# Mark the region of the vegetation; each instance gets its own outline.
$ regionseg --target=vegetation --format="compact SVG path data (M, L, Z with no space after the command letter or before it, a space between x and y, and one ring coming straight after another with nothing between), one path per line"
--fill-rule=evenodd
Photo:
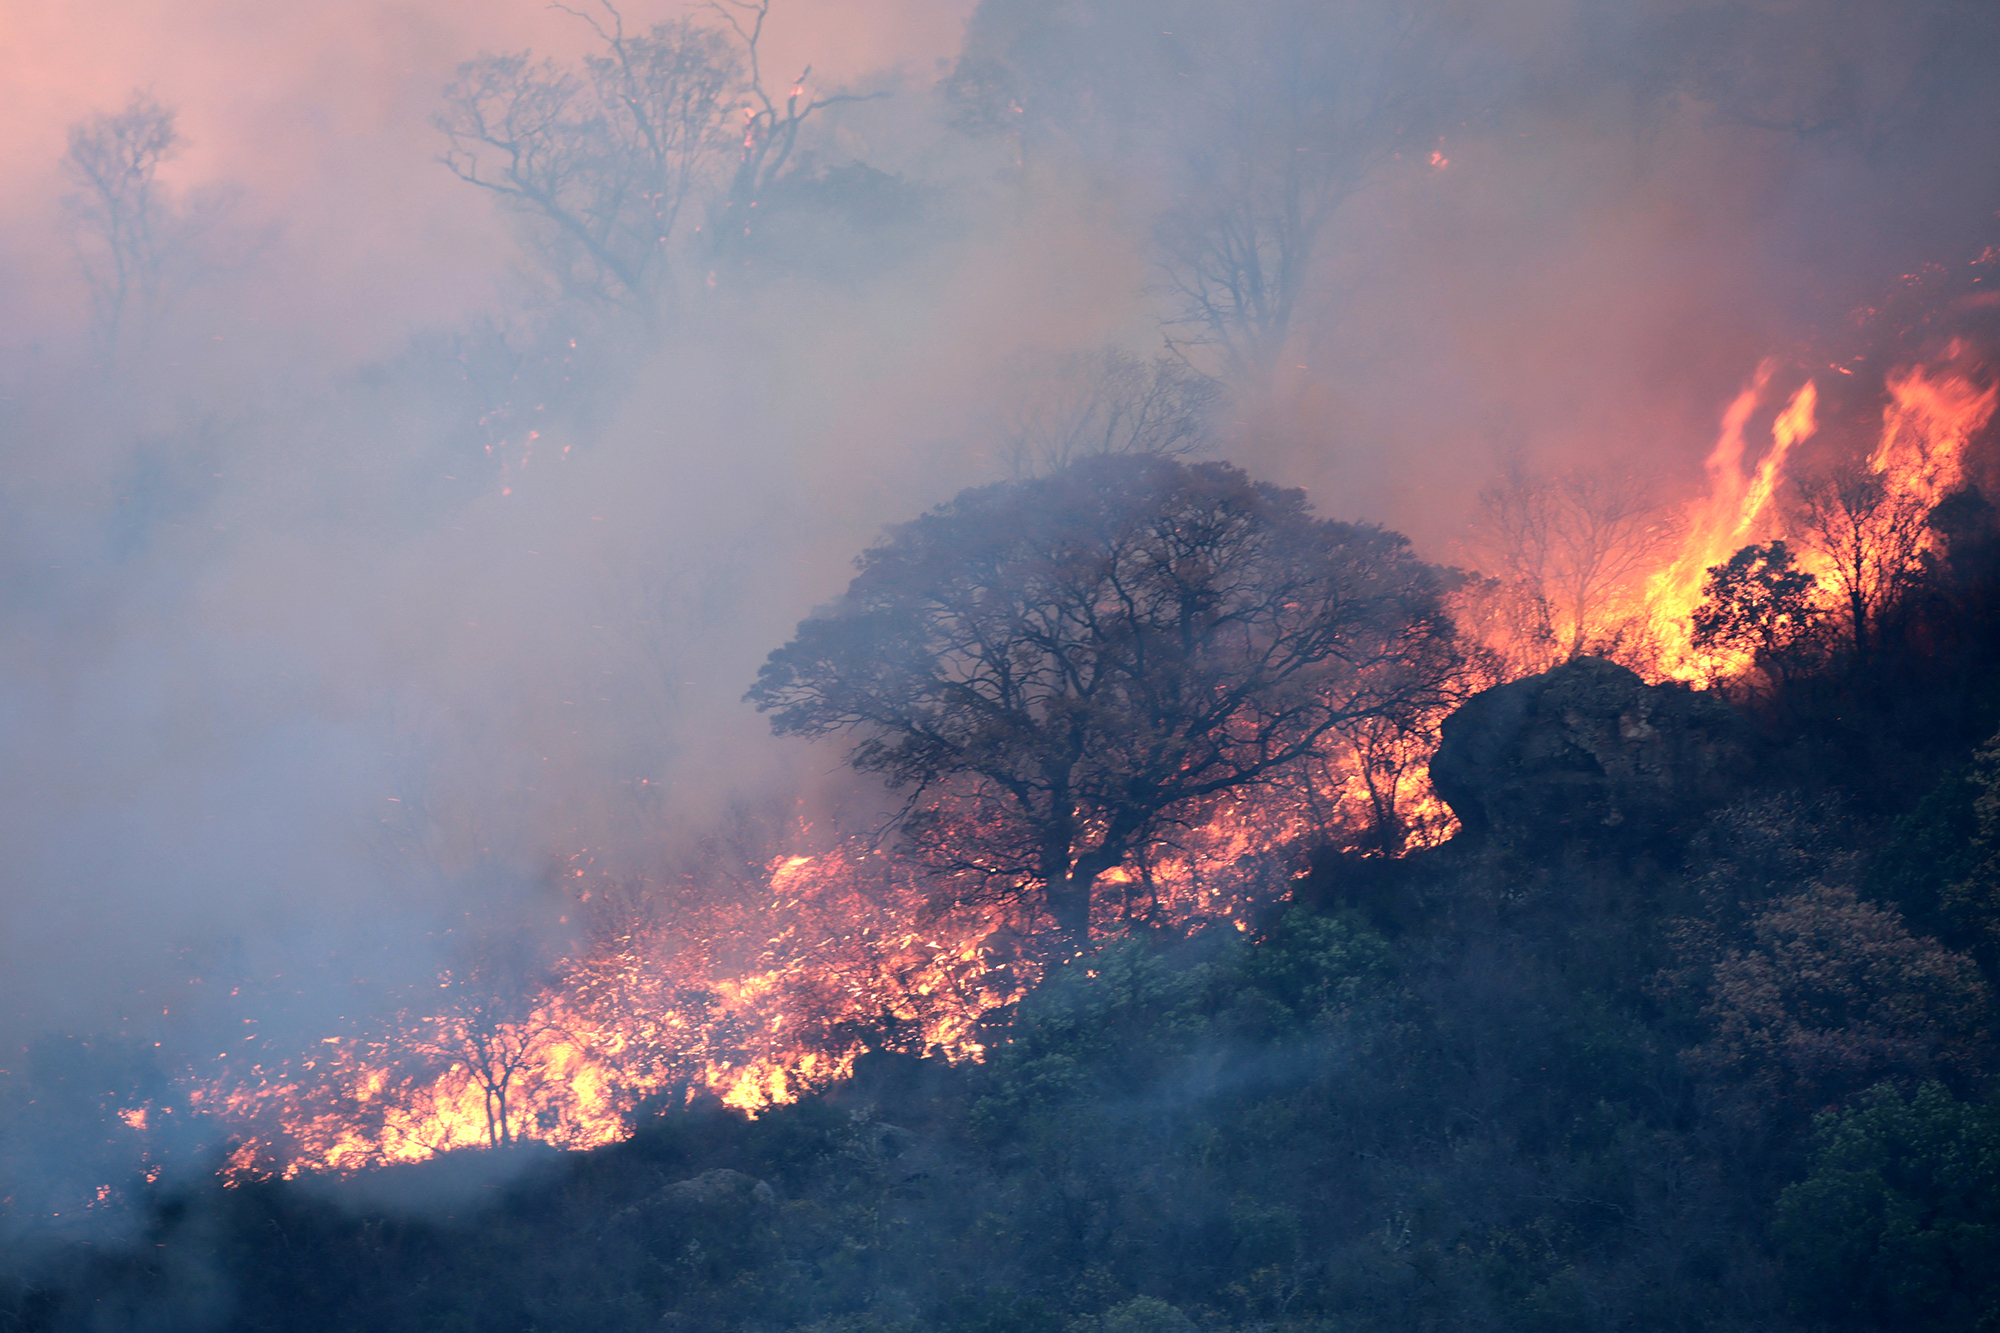
M1774 1228L1781 1248L1796 1272L1800 1307L1832 1318L1936 1327L1991 1327L2000 1311L2000 1143L2000 1105L1959 1100L1940 1084L1926 1083L1907 1098L1892 1085L1880 1085L1846 1111L1827 1111L1817 1121L1811 1172L1781 1194Z
M1814 575L1798 567L1784 541L1743 547L1725 563L1709 570L1703 586L1704 601L1692 617L1691 640L1695 650L1725 657L1736 665L1745 660L1774 678L1787 678L1810 664L1824 612L1815 599L1819 584Z
M1414 559L1400 534L1312 517L1303 492L1258 484L1225 463L1186 464L1156 455L1097 455L1041 478L977 489L892 533L861 558L861 573L836 609L802 623L794 640L771 655L750 695L780 734L855 736L851 765L910 793L901 824L915 853L980 896L1036 897L1073 942L1085 942L1096 881L1155 840L1167 819L1200 817L1200 803L1252 786L1267 786L1310 761L1333 732L1378 720L1414 722L1441 701L1459 662L1441 600L1443 573Z
M227 1180L133 1189L149 1202L142 1235L126 1244L45 1243L0 1284L0 1327L274 1330L901 1330L905 1333L1162 1333L1167 1330L1978 1329L2000 1315L2000 1101L1995 1101L1995 838L2000 836L2000 760L1990 635L1938 632L1935 619L1987 598L1991 568L1934 521L1941 542L1872 614L1870 641L1834 642L1740 696L1764 741L1762 766L1729 803L1648 827L1530 840L1465 838L1397 859L1316 849L1291 898L1246 928L1132 934L1060 967L987 1033L988 1059L955 1067L882 1047L845 1084L750 1120L717 1104L661 1106L616 1147L565 1156L527 1142L340 1181ZM871 552L850 601L775 657L765 698L866 642L937 708L963 700L929 676L940 659L912 606L984 606L942 597L967 567L964 531L986 534L984 569L1027 578L1006 556L1071 528L1082 500L1174 496L1174 524L1137 522L1128 550L1198 527L1199 499L1318 535L1336 560L1369 552L1421 591L1432 577L1386 535L1308 519L1294 494L1250 487L1231 468L1113 455L964 497ZM1709 619L1759 651L1797 610L1784 553L1765 547L1711 570ZM36 1113L88 1117L98 1087L134 1065L118 1052L50 1052L44 1086L71 1098ZM1060 603L1042 584L1019 584L1014 625Z
M1536 848L1452 845L1394 860L1318 854L1293 899L1250 930L1133 936L1059 969L994 1032L988 1061L955 1067L885 1051L866 1059L852 1082L750 1121L715 1104L661 1109L618 1147L564 1157L525 1145L332 1183L261 1181L156 1191L144 1236L128 1247L58 1249L0 1293L5 1328L441 1329L895 1329L913 1333L1129 1333L1171 1330L1983 1328L2000 1304L2000 1104L1994 1101L1988 898L1958 886L1983 883L2000 765L1991 746L1953 760L1947 736L1901 734L1903 764L1938 763L1938 791L1894 818L1870 807L1864 770L1807 792L1782 744L1761 782L1668 840L1613 838ZM1766 720L1850 696L1824 671L1789 683ZM1940 671L1903 640L1897 670Z
M1990 1021L1986 990L1962 961L1833 886L1798 901L1789 874L1837 875L1842 853L1819 842L1813 813L1784 798L1725 811L1701 831L1701 875L1606 863L1509 867L1439 853L1416 857L1368 899L1410 898L1417 929L1371 926L1347 867L1324 862L1294 905L1251 933L1126 940L1060 972L1029 1000L985 1065L951 1068L883 1054L837 1091L748 1121L716 1106L666 1111L617 1148L550 1161L522 1155L516 1182L450 1193L451 1159L408 1172L395 1207L396 1173L345 1187L264 1182L160 1196L145 1240L128 1251L77 1249L0 1305L13 1328L96 1327L108 1307L167 1326L247 1329L882 1328L926 1330L1768 1328L1799 1315L1876 1327L1968 1327L1993 1299L1995 1120L1976 1061L1894 1038L1934 1029L1968 1034ZM1843 1028L1827 986L1865 990ZM1800 1119L1829 1100L1852 1109L1822 1113L1808 1154Z
M336 1181L227 1176L147 1041L44 1036L0 1089L1 1330L897 1330L903 1333L1986 1328L2000 1327L2000 1050L2000 516L1976 485L1922 497L1859 468L1820 474L1790 496L1791 533L1708 568L1691 645L1739 666L1711 683L1742 710L1757 762L1726 803L1581 836L1455 841L1408 855L1399 794L1448 704L1478 684L1445 594L1481 588L1512 668L1658 650L1634 592L1673 539L1654 496L1614 473L1511 474L1481 499L1482 581L1425 565L1396 533L1313 518L1302 497L1193 455L1226 402L1251 443L1308 416L1366 421L1316 395L1271 406L1329 353L1372 223L1432 183L1512 174L1503 155L1438 176L1461 140L1540 137L1573 107L1626 105L1649 137L1675 107L1819 144L1908 144L1946 123L1988 17L1964 0L1930 0L1890 79L1823 79L1840 32L1760 36L1767 15L1697 10L1641 23L1642 74L1592 56L1587 79L1488 63L1485 22L1413 5L983 0L943 91L962 126L990 136L1019 202L943 173L912 183L884 168L926 161L836 122L868 97L764 78L765 0L719 0L686 19L630 29L609 3L573 13L590 34L576 62L487 54L462 65L437 118L442 166L508 211L537 293L494 325L427 333L338 392L300 514L349 505L384 529L353 546L388 565L518 484L531 453L609 442L612 420L653 416L693 500L644 521L668 529L712 495L683 453L761 429L702 433L703 397L630 403L622 382L649 356L711 342L750 367L715 402L836 410L783 344L731 333L776 317L869 343L842 285L910 267L981 213L1023 215L1039 180L1101 173L1156 300L1166 356L1065 352L1025 369L984 443L1011 477L891 531L834 608L803 623L751 692L782 733L853 740L852 766L903 791L906 844L953 894L1037 901L1079 949L985 1033L982 1063L920 1061L888 1029L850 1081L752 1119L716 1104L650 1106L617 1147L563 1155L533 1141L531 960L480 947L440 995L428 1059L467 1071L493 1148ZM69 212L107 382L225 339L167 319L226 250L227 199L173 187L175 112L139 96L71 131ZM170 531L224 532L207 425L132 446L132 485L93 475L22 540L40 636L112 641L144 664L173 657L119 625L134 588L202 630L237 621L187 610L254 563L170 563ZM1374 803L1372 843L1314 828L1263 864L1294 891L1242 927L1134 933L1086 953L1099 877L1220 798L1349 758ZM705 634L760 585L728 548L663 576L690 612L643 588L646 680L713 649ZM141 1208L133 1234L85 1234L18 1163L54 1151ZM165 703L104 724L167 737L146 761L201 795L185 738L266 707L253 692L212 689L229 707L174 720ZM118 491L110 575L78 576L30 547ZM49 809L24 794L76 781L23 731L22 830ZM640 732L698 697L638 709L605 695L614 726ZM66 690L99 670L83 652L30 663ZM763 543L803 504L755 511L732 540ZM74 911L125 913L85 862ZM291 442L276 409L245 407L242 437ZM115 1122L142 1110L161 1148L144 1158ZM885 292L896 328L924 330L934 311ZM1945 326L1929 325L1883 365L1933 356ZM495 803L466 825L554 828ZM1930 305L1990 320L1985 287ZM422 841L414 790L385 840ZM740 460L748 477L837 437ZM1966 449L1991 489L1991 430ZM1066 225L998 236L1068 246ZM316 846L271 820L289 856ZM1874 422L1874 400L1827 419Z

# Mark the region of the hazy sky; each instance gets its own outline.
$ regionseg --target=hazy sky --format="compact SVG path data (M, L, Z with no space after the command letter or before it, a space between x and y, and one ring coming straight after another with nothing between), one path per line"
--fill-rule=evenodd
M248 191L247 213L280 224L286 250L312 256L312 269L273 295L273 314L327 321L358 349L378 350L417 324L447 320L491 298L494 271L508 253L488 200L453 180L436 162L438 93L459 63L485 50L575 58L589 38L579 20L539 0L308 3L255 0L5 0L0 5L0 180L0 224L15 271L9 286L37 308L72 284L54 203L66 188L58 169L68 126L94 112L120 107L135 88L178 110L186 150L165 174L183 187L233 182ZM927 86L956 52L973 0L814 0L779 7L765 44L773 86L812 64L814 85L826 88L900 69ZM640 0L620 6L633 27L700 8ZM24 336L10 321L0 346Z

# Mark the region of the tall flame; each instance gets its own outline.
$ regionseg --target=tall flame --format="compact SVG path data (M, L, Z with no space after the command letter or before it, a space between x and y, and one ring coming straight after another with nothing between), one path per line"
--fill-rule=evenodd
M1798 389L1772 423L1770 445L1753 469L1745 468L1746 431L1772 375L1774 363L1767 359L1724 412L1720 436L1705 462L1709 491L1689 507L1684 538L1673 561L1649 579L1647 592L1656 634L1661 644L1660 673L1673 678L1690 679L1699 674L1690 638L1689 619L1701 600L1706 572L1773 526L1772 504L1794 447L1816 431L1817 386L1810 378Z
M327 1039L315 1054L275 1065L228 1064L185 1087L187 1104L226 1123L237 1139L231 1167L248 1172L346 1171L526 1138L574 1149L621 1139L644 1106L708 1097L750 1114L849 1076L863 1051L883 1045L955 1062L982 1058L990 1024L1039 980L1049 962L1047 924L1020 903L940 902L918 870L859 839L816 854L781 854L755 867L753 894L691 892L650 913L605 905L627 902L608 881L599 885L593 943L526 992L482 998L476 977L445 978L441 1002L370 1033ZM1218 803L1205 819L1105 876L1091 928L1108 934L1134 923L1247 925L1257 905L1285 896L1293 871L1279 850L1327 827L1395 824L1405 845L1435 844L1454 826L1423 777L1431 728L1347 737L1295 789ZM1706 493L1687 507L1679 543L1642 581L1653 634L1642 671L1685 680L1716 672L1693 653L1689 625L1709 570L1744 545L1786 535L1781 495L1800 446L1815 435L1820 402L1814 381L1803 382L1775 413L1765 445L1751 431L1776 372L1766 360L1729 404L1705 461ZM1888 376L1880 435L1866 462L1895 493L1933 503L1965 481L1967 448L1993 418L2000 392L1947 367L1912 365ZM119 1112L130 1132L146 1139L172 1108L138 1105Z
M1881 437L1869 460L1869 468L1892 479L1893 484L1932 505L1964 481L1964 451L1970 439L1987 425L2000 398L2000 383L1980 389L1962 376L1932 372L1919 364L1887 379L1890 402L1884 407Z
M1777 501L1796 447L1816 433L1817 385L1808 379L1773 420L1770 444L1753 468L1746 466L1747 429L1772 375L1768 360L1724 413L1720 437L1706 460L1708 491L1688 508L1684 538L1673 561L1651 578L1647 591L1660 653L1654 669L1663 677L1688 680L1738 674L1752 666L1746 654L1701 657L1692 650L1689 622L1702 597L1706 573L1746 545L1787 536L1787 521ZM1982 388L1962 372L1915 363L1887 376L1880 434L1866 461L1869 469L1882 478L1890 501L1929 508L1965 482L1965 451L2000 406L2000 383ZM1798 565L1830 586L1831 567L1805 543L1795 543ZM1964 349L1956 343L1946 352L1946 362L1959 360Z

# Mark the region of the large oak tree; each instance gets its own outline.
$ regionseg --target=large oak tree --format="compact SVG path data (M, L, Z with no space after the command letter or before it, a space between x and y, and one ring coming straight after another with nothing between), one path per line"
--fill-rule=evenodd
M860 573L838 604L801 624L794 639L771 655L749 695L781 734L853 736L850 764L909 794L901 826L914 851L967 883L1039 904L1073 944L1087 943L1094 885L1177 819L1195 817L1212 797L1288 778L1344 725L1417 714L1436 704L1456 665L1452 628L1441 608L1442 572L1412 557L1405 538L1377 527L1316 519L1302 491L1260 484L1230 465L1131 456L1087 458L1046 476L978 488L889 533L859 560Z

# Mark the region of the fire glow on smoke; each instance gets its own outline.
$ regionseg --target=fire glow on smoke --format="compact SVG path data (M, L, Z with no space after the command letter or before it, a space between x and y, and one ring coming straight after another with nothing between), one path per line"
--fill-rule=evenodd
M567 1148L589 1148L621 1139L641 1106L705 1096L750 1114L847 1076L863 1050L883 1045L957 1062L983 1055L984 1019L1019 999L1049 964L1042 925L1014 907L935 909L915 869L857 839L818 856L780 856L764 868L762 891L750 898L643 920L610 909L603 934L538 992L524 995L467 978L463 999L426 1016L409 1016L381 1041L334 1041L307 1065L230 1071L194 1089L194 1103L239 1127L232 1169L288 1175L420 1160L448 1150L532 1139ZM1106 876L1097 926L1107 934L1138 918L1175 923L1246 921L1253 905L1283 893L1263 852L1299 831L1269 826L1266 811L1232 807L1158 854Z
M751 892L690 893L685 901L651 906L594 871L588 853L572 858L566 879L591 930L586 946L546 974L445 976L434 1010L404 1013L369 1037L327 1038L315 1053L273 1065L233 1060L187 1079L187 1104L231 1128L233 1172L290 1176L422 1160L450 1150L532 1140L571 1149L618 1141L644 1108L708 1097L751 1115L846 1077L864 1050L884 1046L951 1061L980 1060L994 1020L1033 986L1053 960L1048 925L1017 904L937 906L917 869L860 838L814 855L781 855L748 871ZM1284 897L1297 870L1285 853L1310 831L1362 824L1369 806L1394 808L1415 847L1447 838L1454 825L1425 781L1426 745L1394 738L1379 752L1352 741L1298 789L1219 805L1198 825L1104 878L1092 930L1109 936L1135 923L1248 927L1254 908ZM1780 395L1767 361L1727 409L1706 464L1707 491L1681 515L1674 545L1599 612L1643 627L1628 663L1650 678L1705 683L1749 669L1751 662L1703 660L1689 638L1706 571L1745 545L1787 536L1784 493L1801 448L1819 429L1820 392L1812 379ZM1958 368L1960 347L1933 363L1904 366L1887 376L1880 433L1866 461L1891 497L1928 506L1964 482L1966 445L1992 420L2000 387L1981 388ZM1486 630L1489 674L1518 674L1533 653L1498 630ZM141 1139L155 1131L158 1107L137 1104L118 1114ZM1801 549L1802 565L1828 585L1830 572ZM1600 626L1557 626L1592 642ZM1760 411L1776 410L1767 432L1750 429Z

